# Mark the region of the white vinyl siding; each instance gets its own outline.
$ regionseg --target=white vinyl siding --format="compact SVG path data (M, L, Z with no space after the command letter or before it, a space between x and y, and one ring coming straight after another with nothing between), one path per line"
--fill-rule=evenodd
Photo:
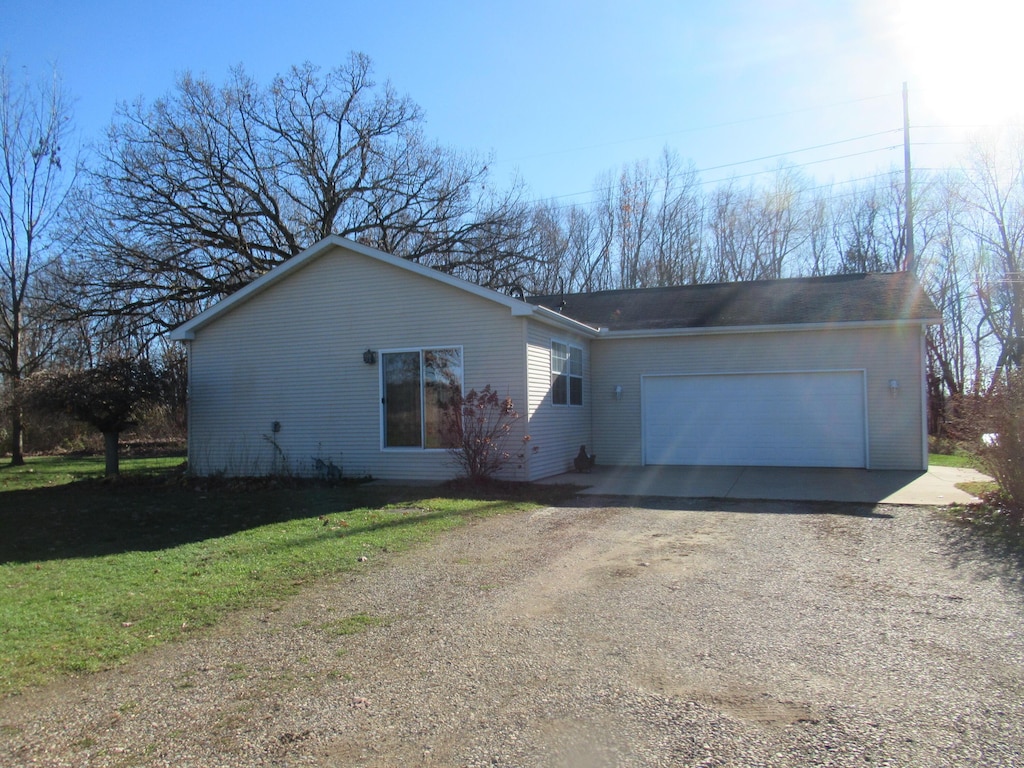
M268 290L235 307L198 331L190 346L192 380L190 384L190 463L196 473L261 474L277 470L312 475L316 459L342 467L346 476L369 475L380 478L438 480L458 474L446 450L381 451L380 355L373 366L363 363L364 350L462 347L464 389L481 389L488 384L517 403L524 402L522 318L513 318L507 308L459 289L339 247L311 261ZM275 420L282 425L276 435L270 428ZM509 473L522 478L527 468Z
M641 338L604 338L591 345L592 403L594 426L594 448L601 463L639 466L643 462L641 417L641 375L863 370L867 419L867 464L872 469L924 469L921 329L915 326L881 328L668 336ZM895 395L890 391L889 380L898 379L901 388ZM613 395L615 386L622 386L621 398Z
M589 452L593 452L591 445L591 386L590 342L580 337L567 336L564 332L536 322L529 322L527 326L527 373L529 384L528 414L529 418L528 430L531 437L531 446L538 449L530 458L530 480L570 471L581 444L587 446ZM552 341L579 347L582 357L582 407L567 407L554 404L552 397Z

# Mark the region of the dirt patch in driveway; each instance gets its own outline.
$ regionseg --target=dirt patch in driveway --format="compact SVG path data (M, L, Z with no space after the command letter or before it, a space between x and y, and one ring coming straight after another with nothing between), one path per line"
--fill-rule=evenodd
M1015 765L1024 753L1024 612L1018 571L977 547L969 535L924 509L745 503L617 505L614 500L586 500L598 506L558 508L483 520L361 575L317 585L284 606L238 616L211 635L149 653L116 671L69 682L0 702L0 765L287 766L564 766Z

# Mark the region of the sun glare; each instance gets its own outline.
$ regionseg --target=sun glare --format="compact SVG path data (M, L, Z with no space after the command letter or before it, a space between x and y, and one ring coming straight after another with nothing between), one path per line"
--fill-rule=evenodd
M1014 0L901 0L896 7L896 37L915 101L927 107L939 119L949 124L985 124L1004 123L1024 115L1024 90L1020 82L1021 59L1019 36L1024 24L1024 3Z

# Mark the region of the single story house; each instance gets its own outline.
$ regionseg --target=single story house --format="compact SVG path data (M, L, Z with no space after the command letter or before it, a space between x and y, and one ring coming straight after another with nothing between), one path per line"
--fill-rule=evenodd
M910 273L866 274L602 292L517 299L333 235L304 251L175 329L171 337L189 345L189 463L195 474L257 475L281 471L309 475L325 470L393 479L443 479L458 474L441 432L438 408L450 391L490 388L510 398L521 415L509 444L518 457L507 467L509 476L531 480L569 471L582 444L604 465L735 465L858 467L872 469L926 470L925 329L941 316ZM525 434L530 448L518 455Z

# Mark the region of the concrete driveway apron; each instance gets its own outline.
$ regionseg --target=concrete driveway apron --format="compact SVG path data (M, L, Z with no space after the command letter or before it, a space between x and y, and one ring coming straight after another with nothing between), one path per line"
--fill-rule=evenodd
M579 493L586 495L608 495L634 497L653 496L692 498L714 498L854 502L937 506L973 503L977 498L955 487L960 482L991 480L985 475L972 469L932 466L927 472L821 468L684 466L612 467L598 466L590 473L569 473L542 480L546 483L572 483L586 487Z

